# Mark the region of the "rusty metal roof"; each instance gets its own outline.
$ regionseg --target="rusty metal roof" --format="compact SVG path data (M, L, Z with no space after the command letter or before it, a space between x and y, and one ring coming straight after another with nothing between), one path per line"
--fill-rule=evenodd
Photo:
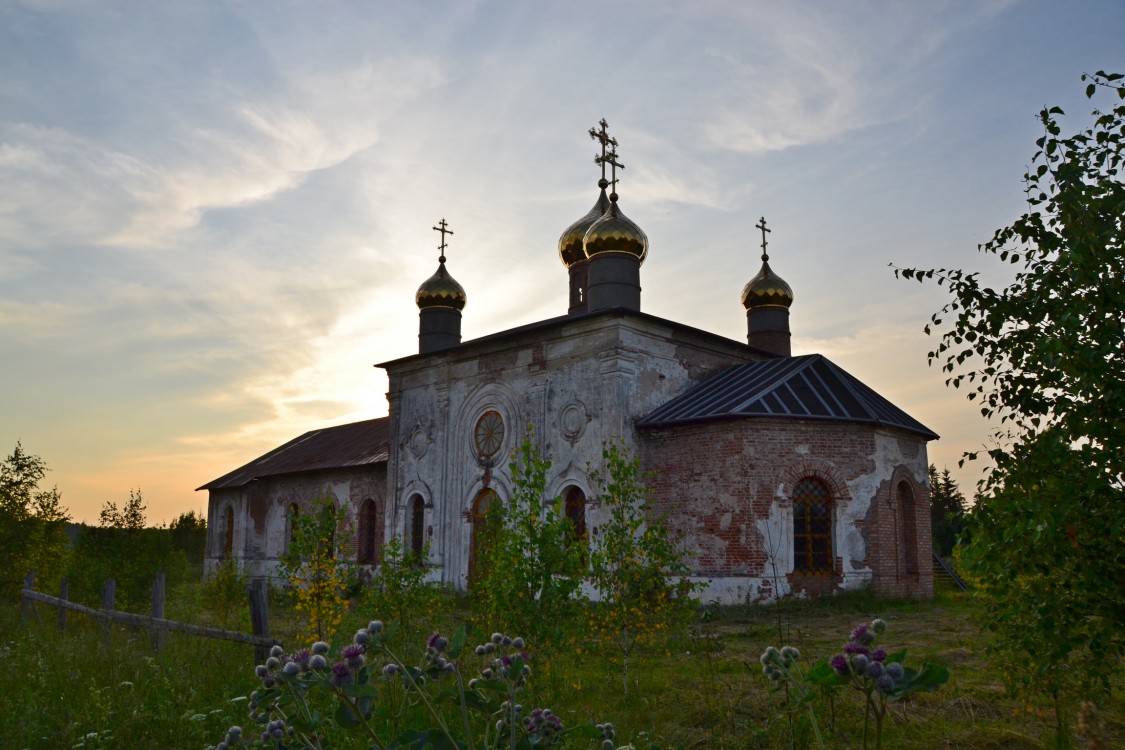
M857 379L821 355L815 354L740 364L726 369L668 402L637 422L638 427L659 427L731 418L774 417L866 423L898 428L920 435L928 440L939 438L936 434Z
M319 470L365 466L386 462L389 457L389 417L375 419L310 431L231 472L196 489L199 490L239 487L263 477Z

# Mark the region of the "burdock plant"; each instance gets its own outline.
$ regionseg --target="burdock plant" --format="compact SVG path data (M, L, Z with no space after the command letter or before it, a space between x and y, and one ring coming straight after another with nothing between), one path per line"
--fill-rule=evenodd
M885 632L887 625L881 618L858 625L852 632L842 651L813 665L806 674L798 664L799 652L790 645L780 649L772 646L766 649L760 658L764 673L771 681L788 688L790 699L807 710L818 748L825 747L818 724L811 692L812 686L829 689L850 685L864 696L863 748L868 749L871 718L875 724L875 749L881 750L882 729L888 702L901 699L910 693L935 690L949 679L948 669L940 665L925 663L919 671L903 666L906 650L890 653L878 646L879 637Z
M330 646L322 641L289 655L275 646L266 661L254 670L262 685L249 696L248 705L255 731L232 727L214 750L253 747L322 749L344 732L360 733L371 748L401 749L430 747L440 750L499 748L522 749L562 746L572 739L607 750L614 748L612 724L585 724L567 728L549 707L525 710L519 699L531 675L530 658L523 639L498 633L472 650L483 662L478 674L465 685L461 673L467 635L462 627L450 639L436 632L427 639L425 652L418 665L407 665L388 647L383 622L373 621L334 655ZM429 726L410 728L387 742L387 728L379 722L388 712L379 702L392 685L424 710ZM334 710L323 711L326 703Z
M882 730L888 702L900 700L910 693L935 690L949 679L948 669L940 665L925 662L919 671L904 666L906 650L890 653L878 645L879 638L885 632L887 625L882 619L876 619L869 623L862 623L853 630L841 653L817 664L809 673L810 682L819 686L850 685L864 696L864 714L863 747L868 749L870 721L875 718L875 749L881 750Z

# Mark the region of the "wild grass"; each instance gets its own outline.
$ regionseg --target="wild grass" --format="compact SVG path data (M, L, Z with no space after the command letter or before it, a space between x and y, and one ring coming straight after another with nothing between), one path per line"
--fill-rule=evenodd
M768 645L796 645L806 665L839 651L855 624L880 616L890 624L883 640L891 649L907 648L909 664L934 661L950 669L951 681L936 692L915 695L892 708L884 733L885 748L1049 748L1052 719L1047 703L1006 696L1000 676L985 661L970 597L943 593L934 602L886 601L862 593L809 602L787 601L777 607L709 607L701 611L690 633L630 657L630 690L622 690L620 656L599 649L593 638L578 630L567 644L529 644L535 671L525 705L550 707L568 724L610 720L617 726L619 741L647 748L805 748L800 719L792 724L783 697L763 675L757 658ZM0 608L0 652L8 668L9 686L0 692L0 712L5 724L0 746L18 748L119 747L204 748L219 741L230 724L248 724L245 704L236 700L256 687L251 647L170 634L162 652L152 653L147 632L118 628L105 643L101 626L74 616L65 636L55 629L53 612L41 606L42 625L20 626L18 606ZM835 747L861 747L862 709L857 696L844 692L821 712ZM395 637L405 650L419 652L426 636L436 628L445 632L468 617L463 606L439 622L425 622ZM1117 695L1097 712L1107 724L1109 747L1125 747L1125 708ZM291 649L304 645L293 640L294 627L285 611L274 611L274 630ZM380 613L352 611L342 630L348 634ZM470 642L488 635L478 629Z

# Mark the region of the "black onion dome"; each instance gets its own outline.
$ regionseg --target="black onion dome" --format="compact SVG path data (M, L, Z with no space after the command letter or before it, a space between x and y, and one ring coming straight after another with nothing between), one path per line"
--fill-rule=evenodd
M632 221L621 212L616 199L616 193L610 196L610 207L603 216L592 224L585 234L583 244L586 259L602 253L624 253L636 256L641 263L646 258L649 244L646 234Z
M762 268L757 275L746 284L742 293L742 304L747 309L769 306L779 306L787 308L791 306L794 296L791 287L769 267L767 260L763 260Z
M588 229L599 219L603 216L610 207L610 201L604 189L609 183L603 179L599 182L600 194L594 206L588 213L568 227L561 235L558 243L560 256L564 264L568 269L575 264L586 260L586 256L583 246L583 240Z
M452 308L460 311L464 309L467 299L466 293L459 283L454 280L447 270L444 262L439 262L439 266L436 272L420 286L416 294L416 304L421 309L440 307Z

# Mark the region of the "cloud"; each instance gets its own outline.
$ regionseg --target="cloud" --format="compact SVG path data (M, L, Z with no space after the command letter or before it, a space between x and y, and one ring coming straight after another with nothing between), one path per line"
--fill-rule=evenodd
M708 105L713 115L701 128L713 145L753 155L829 141L848 132L903 118L928 97L923 81L933 56L965 29L986 22L1012 5L1015 0L999 0L967 6L923 5L918 4L853 6L823 5L819 8L718 3L709 6L716 15L728 15L734 28L753 28L755 32L745 45L717 46L711 50L713 76L721 76Z

